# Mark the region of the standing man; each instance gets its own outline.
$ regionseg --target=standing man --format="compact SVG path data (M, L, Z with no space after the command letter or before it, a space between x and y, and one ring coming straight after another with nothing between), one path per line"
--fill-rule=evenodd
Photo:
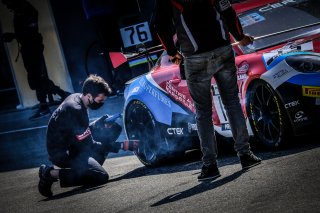
M47 151L51 162L61 169L54 169L54 166L41 165L39 171L39 176L40 180L38 186L39 192L44 196L48 197L52 196L51 185L59 179L61 187L67 187L83 185L86 186L94 186L107 183L109 178L108 174L102 166L105 160L105 156L110 152L118 152L120 149L133 151L138 148L138 140L125 141L120 143L115 141L119 136L122 129L120 125L115 122L106 122L107 115L103 116L90 124L87 109L95 110L101 107L111 93L110 87L100 76L90 75L83 84L82 93L76 93L69 96L64 101L54 112L49 120L47 132Z
M53 81L48 78L43 52L44 48L42 35L39 33L38 24L38 12L30 3L25 0L2 0L2 2L9 10L13 12L14 33L3 33L3 40L10 43L13 39L17 40L23 61L26 70L28 74L28 82L31 89L36 91L36 95L39 102L40 102L39 107L35 114L30 117L31 120L37 119L50 114L50 110L47 101L47 95L58 94L61 98L62 101L70 94L54 84Z
M198 180L201 181L214 179L220 176L217 164L217 145L213 127L212 116L211 77L214 77L217 83L223 103L225 107L232 131L235 142L234 147L239 157L243 170L261 163L261 159L257 157L251 152L249 142L249 137L244 117L239 100L238 93L237 79L234 53L230 44L229 32L238 40L240 45L247 45L252 43L253 37L244 34L239 20L233 8L228 0L158 0L156 9L155 28L172 62L179 64L183 58L187 83L190 94L195 104L196 112L196 119L202 154L203 165ZM174 33L176 33L179 42L181 54L176 48L172 38ZM173 23L175 32L170 29Z

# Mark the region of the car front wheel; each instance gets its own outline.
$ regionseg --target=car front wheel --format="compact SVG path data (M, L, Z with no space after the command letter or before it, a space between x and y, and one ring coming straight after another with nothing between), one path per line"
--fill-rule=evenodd
M136 139L140 140L139 149L134 153L138 158L144 165L152 167L157 166L163 161L168 154L166 151L167 143L166 139L161 134L160 130L154 117L150 111L145 104L137 100L130 103L127 108L125 114L125 123L126 131L128 139Z
M290 124L288 118L284 109L276 92L272 89L270 85L262 81L257 81L249 88L247 98L247 107L248 117L255 136L262 144L270 148L276 148L283 147L289 139L290 135Z

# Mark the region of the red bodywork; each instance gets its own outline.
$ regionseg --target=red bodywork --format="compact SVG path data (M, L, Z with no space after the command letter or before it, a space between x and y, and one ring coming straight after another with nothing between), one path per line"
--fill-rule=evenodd
M152 69L151 75L155 82L174 100L180 103L185 107L194 113L195 111L194 105L191 98L188 90L186 81L181 79L180 76L179 66L171 63L167 55L164 55L159 63ZM249 54L245 54L239 46L234 46L234 50L236 55L236 65L238 69L238 77L239 95L242 108L246 118L247 118L246 107L246 93L248 85L254 80L259 78L267 70L263 62L262 57L263 53L280 48L285 45L283 44ZM250 0L246 2L232 5L238 14L270 3L270 4L280 2L276 0ZM213 121L214 125L219 126L228 121L220 121L217 111L222 109L217 109L213 99ZM320 52L320 39L318 38L313 41L314 52ZM320 36L318 35L299 40L299 42L313 39ZM216 85L214 78L212 80L212 85Z

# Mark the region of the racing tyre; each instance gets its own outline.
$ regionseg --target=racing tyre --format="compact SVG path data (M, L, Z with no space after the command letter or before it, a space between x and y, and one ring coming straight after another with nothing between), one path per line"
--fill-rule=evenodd
M125 112L125 126L126 132L128 139L136 139L140 140L139 147L135 154L138 158L145 166L152 167L158 166L165 161L167 156L168 158L168 154L166 151L167 147L167 143L166 139L162 136L156 121L155 121L154 117L146 105L139 101L134 101L130 103Z
M265 146L272 149L283 147L289 139L291 134L291 129L289 120L283 106L280 104L280 100L276 92L272 89L270 85L262 81L257 81L249 88L247 96L247 112L251 127L257 140Z

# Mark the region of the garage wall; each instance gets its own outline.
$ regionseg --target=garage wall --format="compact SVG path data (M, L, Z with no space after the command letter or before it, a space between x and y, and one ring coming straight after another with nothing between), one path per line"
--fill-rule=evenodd
M87 73L92 74L97 74L99 75L108 81L107 71L108 71L104 56L99 54L101 49L97 43L97 37L95 29L91 22L88 21L85 16L81 0L50 0L51 6L54 17L64 53L65 58L72 81L72 85L76 92L81 92L82 83L87 76ZM86 62L87 64L88 71L86 69Z
M43 36L45 48L44 55L47 65L48 75L55 83L63 89L72 92L74 91L61 48L54 21L48 0L30 0L29 2L35 6L39 13L39 29ZM13 42L5 44L7 50L8 56L13 72L14 77L16 80L16 87L19 94L21 103L20 108L30 107L38 103L35 92L30 89L27 80L27 74L23 65L21 55L16 63L15 59L16 59L18 52L18 43L14 40ZM3 32L13 32L13 14L2 4L0 4L0 19L1 27Z

